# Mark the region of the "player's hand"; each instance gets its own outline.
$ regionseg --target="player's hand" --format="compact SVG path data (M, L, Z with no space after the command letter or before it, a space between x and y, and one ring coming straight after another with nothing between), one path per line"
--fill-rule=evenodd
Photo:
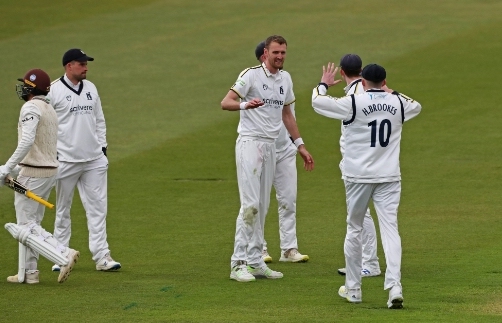
M18 177L21 170L21 166L17 165L10 171L10 175L14 178L17 178Z
M343 80L335 80L335 76L338 74L339 68L340 67L335 67L335 63L328 63L327 67L323 66L323 74L321 79L321 83L327 84L329 88L330 87L337 84L341 82Z
M387 87L387 85L384 85L380 88L386 92L391 93L395 92L394 91L394 90Z
M0 168L0 187L4 185L5 183L6 178L10 171L7 167L6 165L1 165Z
M262 99L255 98L247 102L245 109L252 109L257 108L264 105L264 102L260 100Z
M298 152L303 159L304 161L304 169L307 171L312 171L314 168L314 162L313 158L307 150L306 151L305 145L300 145L298 148Z

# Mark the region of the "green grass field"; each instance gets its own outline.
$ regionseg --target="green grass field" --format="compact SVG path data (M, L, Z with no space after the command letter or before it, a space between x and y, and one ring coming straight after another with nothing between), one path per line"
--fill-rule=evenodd
M17 243L4 229L0 236L0 322L8 322L498 322L502 321L502 204L502 143L500 95L496 78L502 70L502 2L493 0L353 1L320 2L295 0L271 2L151 0L89 1L80 4L57 0L44 3L28 0L24 2L0 1L0 110L0 164L4 164L16 147L18 114L22 103L14 93L15 80L31 68L44 68L54 80L62 74L61 57L68 48L79 47L97 59L89 64L88 78L97 85L103 103L108 130L110 168L108 234L112 255L124 266L118 273L97 272L90 256L85 215L77 195L72 209L72 247L81 250L81 258L67 283L58 284L47 260L40 259L40 285L9 285L4 278L17 272ZM350 52L359 53L365 63L376 62L387 68L389 86L422 102L422 113L404 127L401 160L403 189L399 220L403 249L402 279L406 309L395 311L386 310L387 292L383 290L383 276L363 279L363 304L348 304L336 294L344 280L335 270L344 265L345 197L339 170L339 122L318 116L310 106L312 88L319 82L323 65ZM301 252L310 255L310 262L302 264L280 264L276 202L272 201L265 233L274 262L269 267L284 272L284 279L244 284L229 280L229 265L239 204L234 156L238 114L221 110L220 102L242 69L256 64L253 47L270 34L282 34L288 41L288 56L285 67L291 73L295 86L297 119L302 136L316 161L316 170L310 174L299 169L297 233ZM12 190L0 189L0 223L15 222ZM53 230L54 211L48 209L42 226ZM343 95L342 86L329 91L334 96ZM380 264L385 269L384 254L379 248Z

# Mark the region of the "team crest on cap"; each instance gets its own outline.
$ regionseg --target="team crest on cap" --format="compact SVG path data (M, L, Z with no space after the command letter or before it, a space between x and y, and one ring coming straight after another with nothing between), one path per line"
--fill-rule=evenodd
M29 78L32 82L36 80L36 76L37 75L33 74L32 75L31 74Z

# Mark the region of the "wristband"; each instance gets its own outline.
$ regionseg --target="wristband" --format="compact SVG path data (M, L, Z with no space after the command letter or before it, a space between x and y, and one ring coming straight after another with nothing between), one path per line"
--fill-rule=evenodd
M298 149L300 145L304 145L304 143L301 137L300 137L295 140L294 141L295 146L296 146Z
M240 105L240 110L245 110L246 108L247 102L241 102Z
M326 90L328 90L328 88L329 88L327 84L323 82L320 82L319 85L322 85L326 87Z

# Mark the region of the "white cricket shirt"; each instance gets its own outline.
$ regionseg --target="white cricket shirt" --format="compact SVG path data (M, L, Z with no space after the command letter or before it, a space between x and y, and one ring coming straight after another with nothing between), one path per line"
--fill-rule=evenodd
M353 81L344 88L344 90L347 96L353 94L358 94L363 93L365 92L362 84L361 79L358 79ZM345 127L342 121L341 126L341 134L339 144L340 142L340 149L343 159L343 156L345 148L345 140L344 133Z
M267 69L264 63L261 65L249 68L241 72L236 82L231 88L240 98L244 102L257 98L261 99L265 104L258 108L240 111L240 119L237 131L240 135L245 136L261 137L274 140L278 138L282 124L282 110L285 105L289 105L295 101L292 85L292 81L289 73L281 70L274 75Z
M403 123L418 115L421 110L421 104L401 94L397 95L386 92L382 90L371 89L361 94L355 94L338 99L326 95L327 90L325 86L320 85L313 89L312 103L314 110L318 113L327 117L343 120L346 127L344 131L345 145L344 161L342 167L342 178L348 182L363 183L378 183L399 181L401 177L399 163L401 132Z
M59 126L57 147L59 160L67 162L82 162L94 160L100 158L103 154L102 147L107 147L106 136L106 125L99 95L94 83L84 79L75 86L65 75L52 83L48 97L51 104L54 108L58 117Z

